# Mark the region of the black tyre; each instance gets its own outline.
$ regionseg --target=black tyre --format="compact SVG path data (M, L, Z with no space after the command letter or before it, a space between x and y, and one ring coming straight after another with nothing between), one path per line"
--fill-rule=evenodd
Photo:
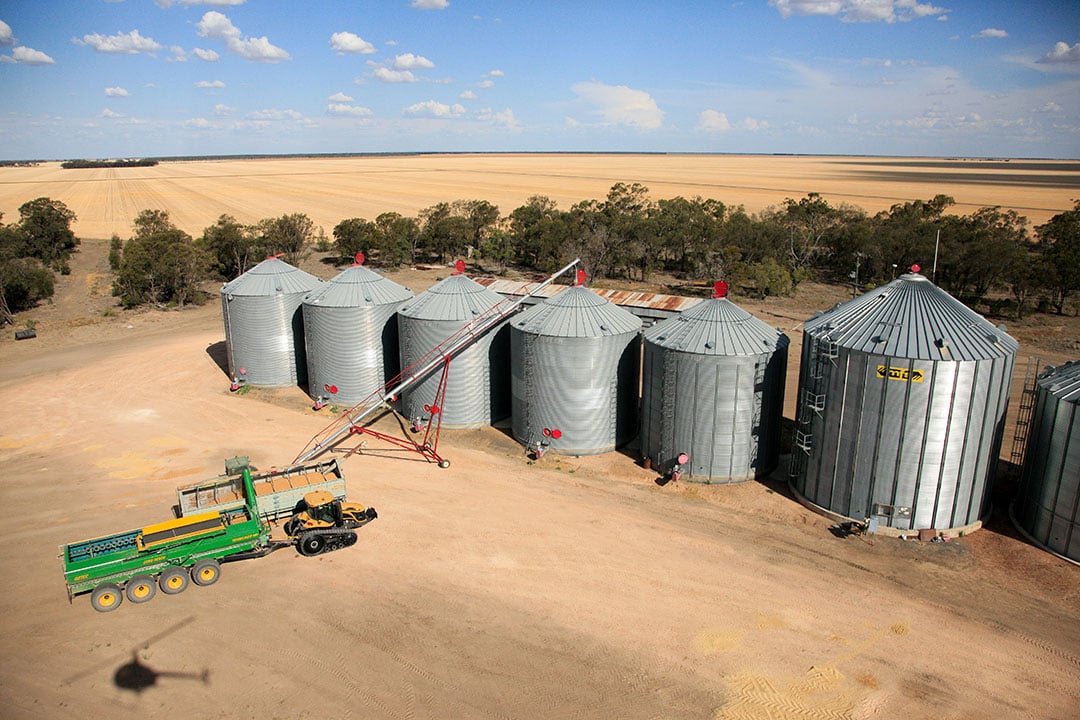
M91 604L94 609L100 612L110 612L116 609L121 605L123 598L123 593L118 585L111 583L105 583L98 586L92 591L91 598Z
M349 547L357 543L357 537L356 533L348 533L342 537L344 547Z
M310 534L300 538L297 546L300 553L305 556L315 556L322 552L325 548L326 542L324 536L316 534Z
M445 469L450 467L450 460L444 458L439 461L438 466L440 468Z
M191 579L196 585L205 587L216 583L220 577L221 571L220 565L217 560L211 559L204 559L197 562L190 570Z
M189 581L188 575L184 568L177 566L171 566L161 573L158 579L158 584L161 591L166 594L172 595L182 592L187 588Z
M135 604L148 602L155 596L157 589L154 579L148 575L138 575L129 580L125 585L125 594L128 600Z

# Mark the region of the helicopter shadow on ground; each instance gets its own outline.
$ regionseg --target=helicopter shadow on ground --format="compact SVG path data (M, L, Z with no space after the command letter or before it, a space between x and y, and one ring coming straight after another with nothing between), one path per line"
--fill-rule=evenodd
M229 374L228 367L228 358L226 341L222 340L212 344L207 347L206 352L210 358L220 369L227 378Z

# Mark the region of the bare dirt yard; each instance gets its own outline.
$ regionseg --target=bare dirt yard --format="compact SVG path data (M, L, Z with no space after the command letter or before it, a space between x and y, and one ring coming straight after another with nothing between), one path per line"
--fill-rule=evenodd
M922 543L870 536L835 537L827 520L793 501L782 476L727 487L657 482L633 449L588 458L547 457L532 463L502 428L443 433L440 450L453 464L446 470L399 453L368 452L343 462L351 497L380 511L354 547L311 559L286 549L263 558L224 565L222 582L99 615L83 595L69 605L57 556L58 545L169 519L177 486L219 474L225 458L246 454L259 469L286 465L332 417L314 412L301 388L233 394L219 362L224 335L218 303L179 312L117 310L108 292L107 239L85 240L53 302L19 318L36 321L38 338L15 342L10 326L0 338L0 496L5 509L0 560L10 590L0 597L0 694L4 718L611 718L875 718L888 719L1075 718L1080 702L1080 568L1026 543L1013 529L998 502L984 529L949 543ZM793 416L801 321L849 295L844 289L804 284L795 298L737 303L788 333L792 340L786 417ZM1078 357L1080 322L1074 318L1036 316L1009 327L1022 344L1013 409L1027 354L1055 363ZM388 276L418 292L446 274L444 270L408 269ZM331 278L338 270L313 258L305 268ZM1012 417L1002 457L1009 459Z

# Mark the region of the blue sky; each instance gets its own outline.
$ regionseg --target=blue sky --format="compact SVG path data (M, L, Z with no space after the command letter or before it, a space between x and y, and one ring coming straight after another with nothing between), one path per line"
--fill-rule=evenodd
M740 2L377 0L0 0L0 160L271 153L459 151L579 151L772 153L1080 158L1080 2L1025 0L748 0Z

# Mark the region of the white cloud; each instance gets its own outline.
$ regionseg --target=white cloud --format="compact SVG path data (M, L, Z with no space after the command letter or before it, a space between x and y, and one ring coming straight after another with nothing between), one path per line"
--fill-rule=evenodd
M275 109L265 109L253 112L248 114L246 117L252 120L271 121L294 120L299 120L303 119L303 115L297 111L289 109L285 110Z
M613 86L593 81L577 83L571 87L572 91L593 108L591 112L600 117L604 124L624 125L645 129L655 129L662 126L664 113L647 92L630 88L626 86Z
M168 62L186 62L188 59L186 51L181 46L173 46L169 49L173 52L173 57L168 59Z
M104 90L104 94L108 97L128 97L129 95L128 91L121 87L105 87Z
M50 56L43 52L24 46L13 47L11 56L0 56L0 61L28 65L46 65L55 64L55 61Z
M904 22L923 17L935 15L942 19L949 10L916 0L769 0L769 4L776 9L783 18L794 16L839 16L844 22Z
M16 41L13 35L12 28L0 19L0 47L5 47L14 45Z
M196 81L194 84L195 88L211 89L225 88L225 84L222 80L205 81Z
M194 48L191 53L203 61L210 62L216 62L220 59L220 55L216 51L199 48Z
M396 56L392 62L392 67L397 70L405 70L428 69L435 67L434 63L428 59L422 56L418 56L411 53L407 53Z
M494 86L494 81L490 80L483 80L477 83L478 87L486 89Z
M1070 46L1065 42L1058 41L1055 45L1053 49L1037 62L1049 64L1075 64L1080 63L1080 43Z
M722 132L730 130L732 126L725 113L710 109L700 112L698 119L698 129L710 132Z
M388 83L412 83L417 82L417 78L409 70L399 71L376 65L373 69L372 74L374 78L380 81Z
M504 72L499 69L495 69L486 74L491 77L504 77Z
M348 53L359 54L372 54L377 52L375 47L369 42L350 32L337 32L331 35L330 42L331 48L340 54Z
M367 117L373 114L372 110L368 108L344 103L331 103L327 105L327 113L334 116L345 117Z
M1034 112L1043 113L1060 113L1063 109L1061 105L1053 101L1048 101Z
M235 112L236 108L228 106L224 104L217 104L214 108L214 114L217 116L226 116L230 115Z
M328 101L339 103L346 103L355 101L353 97L349 96L342 92L338 92L328 98Z
M513 112L509 107L501 111L493 111L486 107L477 114L477 119L501 127L512 130L518 129L517 121Z
M215 11L206 12L196 27L199 35L206 38L222 40L229 51L251 61L273 63L292 59L288 52L274 45L264 36L260 38L244 37L239 29L235 27L227 16Z
M432 9L439 10L446 9L450 3L446 0L412 0L411 7L418 9Z
M195 129L204 129L212 127L211 121L201 117L199 118L191 118L183 123L184 127Z
M987 28L970 37L977 39L998 38L1004 38L1008 36L1007 31L993 28Z
M471 90L466 90L459 95L459 99L472 100L477 99L478 96Z
M100 116L104 118L117 119L125 117L123 114L114 112L108 108L104 108Z
M165 47L152 39L144 37L136 29L126 34L122 33L110 36L105 36L97 33L84 35L82 39L72 39L75 44L89 46L98 52L109 54L135 54L144 53L151 54Z
M460 117L465 113L465 109L461 104L448 105L432 100L414 104L405 108L403 112L408 115L436 118L455 118Z

